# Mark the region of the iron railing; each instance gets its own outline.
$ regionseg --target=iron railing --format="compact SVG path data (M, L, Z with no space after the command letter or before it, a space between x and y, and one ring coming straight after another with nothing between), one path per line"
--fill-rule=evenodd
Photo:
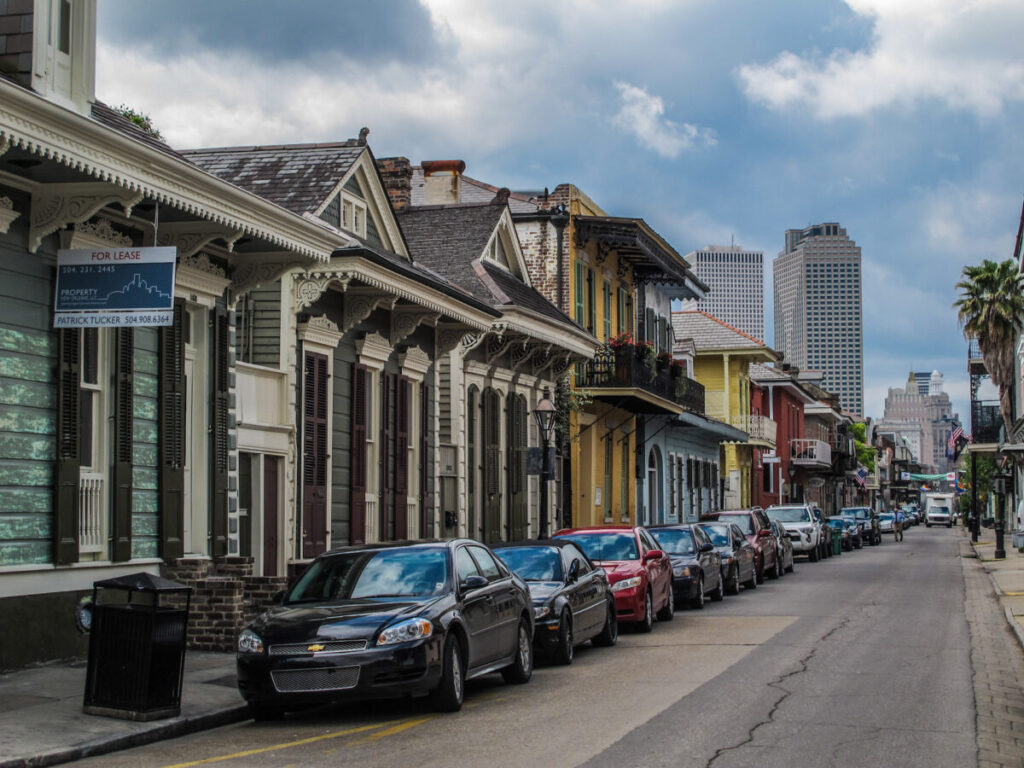
M1000 439L1000 431L1003 425L1003 421L997 401L971 401L971 434L974 443L998 443Z
M790 439L791 461L794 465L810 467L831 467L831 448L829 444L819 440L800 438Z
M638 356L632 346L616 350L606 347L597 352L594 359L583 364L578 371L578 386L591 389L610 388L638 388L681 406L689 412L703 414L705 409L705 390L702 384L686 376L685 371L673 376L668 366L661 367L656 364L649 364Z

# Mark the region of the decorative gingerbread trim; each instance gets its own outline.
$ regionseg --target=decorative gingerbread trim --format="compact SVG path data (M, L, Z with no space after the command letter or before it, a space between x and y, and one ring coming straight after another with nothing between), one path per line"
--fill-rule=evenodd
M28 251L34 254L45 237L68 225L84 223L105 207L113 203L121 204L126 216L130 216L132 208L144 198L142 194L132 190L128 190L103 182L85 182L69 184L51 184L41 185L32 192Z

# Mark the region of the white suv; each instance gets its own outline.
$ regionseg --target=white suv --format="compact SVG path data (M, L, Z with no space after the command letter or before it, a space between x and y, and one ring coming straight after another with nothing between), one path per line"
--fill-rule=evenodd
M822 539L820 527L816 521L810 508L805 505L787 505L785 506L773 506L766 510L767 516L779 524L784 529L791 540L794 552L807 554L811 562L819 560L820 546Z

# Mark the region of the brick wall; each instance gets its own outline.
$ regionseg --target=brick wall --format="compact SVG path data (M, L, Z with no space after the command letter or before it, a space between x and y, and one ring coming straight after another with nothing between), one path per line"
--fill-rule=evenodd
M557 306L559 292L557 254L557 233L555 227L545 220L517 222L516 227L531 283L543 296ZM569 305L568 287L571 243L571 226L566 226L563 236L563 283L561 287L563 311L568 311Z
M32 49L33 41L33 0L0 0L0 72L12 78L26 88L31 87Z
M253 559L245 557L228 557L216 560L172 560L162 567L162 576L192 588L188 633L188 648L195 650L230 652L235 650L238 634L244 625L272 604L273 596L287 586L287 577L252 576Z
M377 158L376 163L393 208L397 212L401 212L411 205L411 191L412 169L410 161L404 157Z

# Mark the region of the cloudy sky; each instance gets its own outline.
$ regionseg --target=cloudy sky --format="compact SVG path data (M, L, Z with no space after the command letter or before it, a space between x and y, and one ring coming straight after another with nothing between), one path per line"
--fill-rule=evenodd
M729 241L764 252L769 263L782 247L784 230L837 220L862 248L864 267L865 408L880 417L887 386L901 386L909 370L941 369L961 416L968 417L965 348L951 305L963 264L1011 256L1024 193L1024 61L1020 54L1024 6L1019 0L604 0L383 0L379 1L181 0L171 3L103 0L100 4L97 96L114 105L124 103L149 114L171 145L181 148L241 144L331 141L353 137L366 125L376 156L404 155L412 159L465 159L468 175L515 189L539 189L573 181L612 215L642 216L682 252Z

